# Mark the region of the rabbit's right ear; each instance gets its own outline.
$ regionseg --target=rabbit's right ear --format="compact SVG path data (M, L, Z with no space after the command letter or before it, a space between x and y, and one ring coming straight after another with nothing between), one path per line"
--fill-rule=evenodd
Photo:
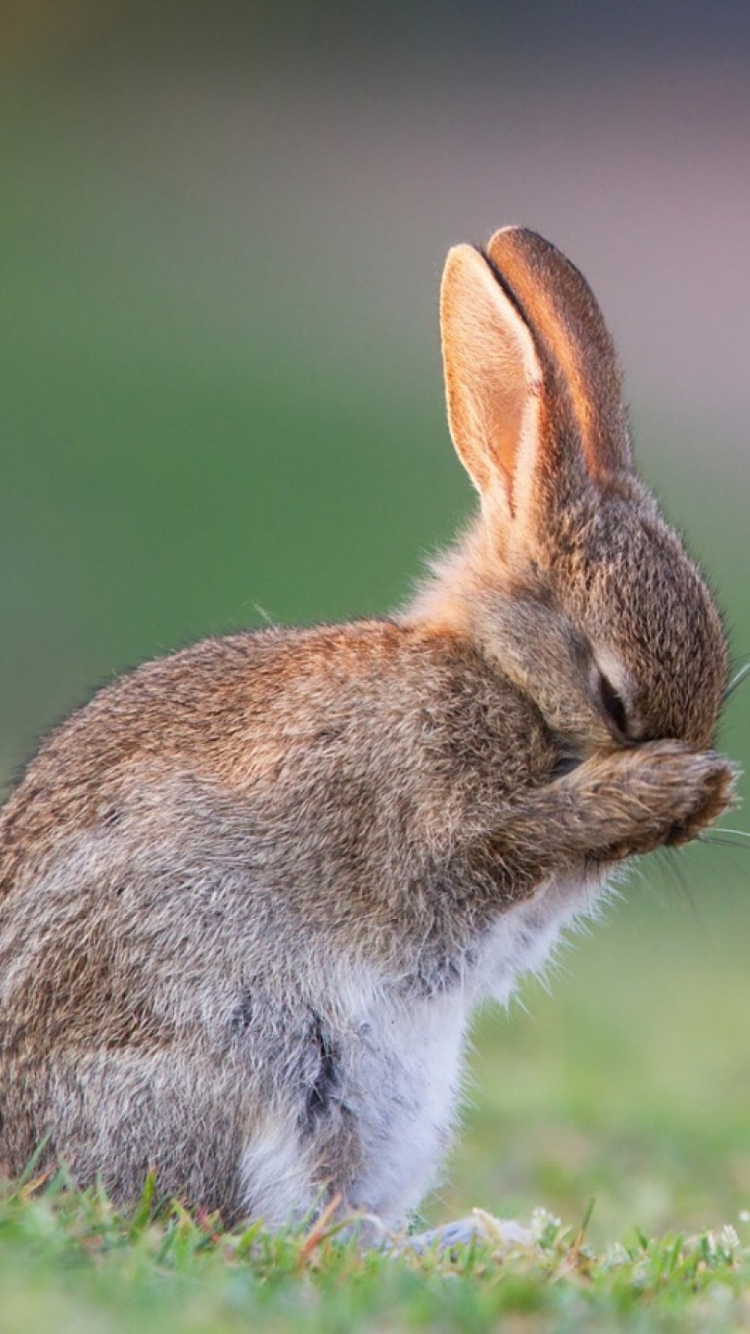
M514 300L501 284L498 274L480 251L464 243L449 250L441 285L440 320L449 423L454 446L483 500L497 500L511 516L514 511L514 481L523 471L524 454L528 463L536 450L543 376L533 337Z

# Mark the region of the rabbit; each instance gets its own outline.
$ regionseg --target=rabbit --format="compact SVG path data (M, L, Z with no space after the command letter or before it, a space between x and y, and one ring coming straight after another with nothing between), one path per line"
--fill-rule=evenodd
M476 516L449 552L435 561L407 606L387 618L295 629L270 627L208 640L140 667L102 690L44 741L0 815L0 1161L13 1177L36 1155L39 1171L61 1160L81 1186L99 1181L122 1208L133 1204L150 1169L160 1193L219 1214L228 1225L249 1217L275 1229L321 1215L367 1215L398 1231L434 1183L457 1118L464 1043L472 1013L485 997L507 1002L523 971L540 969L564 926L597 910L614 870L627 858L690 841L731 804L736 771L711 745L727 682L727 649L720 615L701 575L634 470L614 346L585 278L553 245L527 228L497 231L484 250L460 244L448 253L441 289L441 333L452 442L480 498Z

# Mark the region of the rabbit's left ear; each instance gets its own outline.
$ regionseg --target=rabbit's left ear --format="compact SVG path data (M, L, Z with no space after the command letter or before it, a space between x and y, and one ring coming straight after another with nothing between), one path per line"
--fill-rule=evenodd
M632 457L622 396L622 382L614 345L594 295L582 274L556 247L535 232L521 227L507 227L494 234L487 247L488 258L515 296L534 335L544 361L553 369L550 385L552 419L564 428L567 418L579 442L588 476L602 487L619 474L632 471Z

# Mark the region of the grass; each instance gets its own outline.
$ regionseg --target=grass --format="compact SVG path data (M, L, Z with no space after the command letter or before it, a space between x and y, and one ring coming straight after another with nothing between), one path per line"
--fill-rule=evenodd
M437 1331L534 1331L743 1329L750 1328L750 1228L724 1227L720 1232L647 1238L641 1234L597 1252L587 1245L584 1227L567 1227L541 1210L532 1217L533 1242L508 1248L500 1230L492 1240L448 1254L396 1255L363 1250L326 1228L271 1236L257 1226L226 1233L208 1216L193 1219L177 1203L154 1209L150 1181L133 1217L120 1217L102 1193L73 1191L62 1173L49 1183L29 1182L0 1196L0 1328L6 1333L53 1330L58 1334L129 1330L209 1331L213 1334L260 1327L267 1331L326 1331L425 1329Z

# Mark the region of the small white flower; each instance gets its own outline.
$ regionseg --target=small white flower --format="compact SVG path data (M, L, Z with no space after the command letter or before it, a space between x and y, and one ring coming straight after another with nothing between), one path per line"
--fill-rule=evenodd
M541 1245L551 1245L561 1225L561 1220L543 1207L537 1207L532 1211L531 1220L531 1231L534 1241Z
M616 1242L608 1247L602 1258L603 1269L610 1269L619 1267L630 1262L630 1258L624 1246L620 1242Z
M723 1250L731 1255L735 1253L740 1247L740 1239L734 1226L726 1223L719 1234L718 1243Z

